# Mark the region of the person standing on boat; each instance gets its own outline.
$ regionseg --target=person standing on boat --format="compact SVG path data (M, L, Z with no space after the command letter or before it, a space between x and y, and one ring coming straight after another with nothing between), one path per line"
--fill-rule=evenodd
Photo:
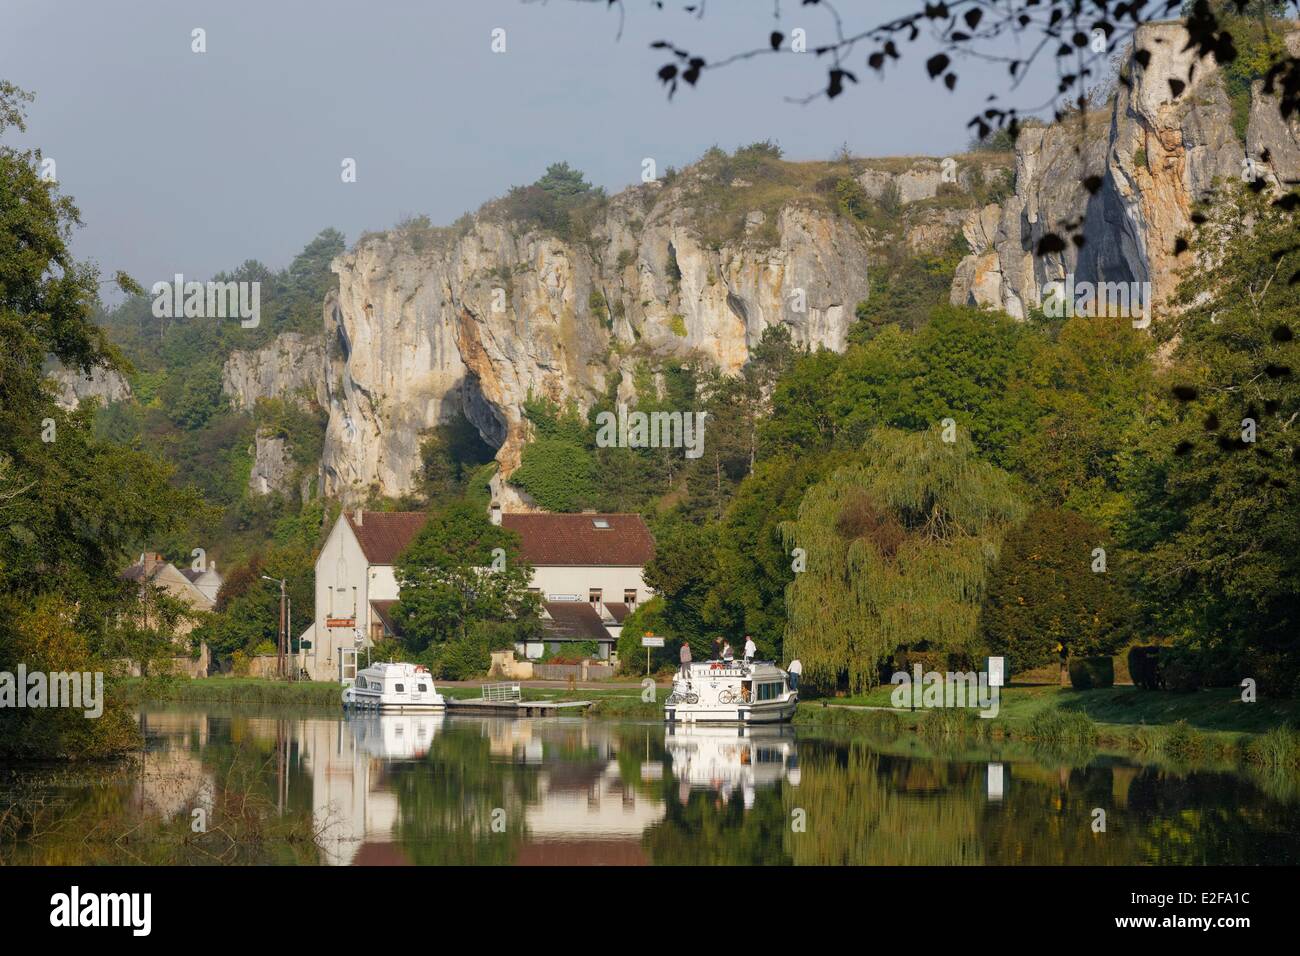
M680 655L681 672L683 679L689 679L689 666L692 660L692 655L689 643L686 639L683 639L679 657Z
M744 646L744 663L748 665L752 662L756 654L756 645L751 636L747 634Z
M795 659L790 662L788 668L789 686L791 691L797 691L802 671L802 665L800 660Z
M724 639L721 654L721 660L725 662L730 662L734 660L734 653L729 642Z

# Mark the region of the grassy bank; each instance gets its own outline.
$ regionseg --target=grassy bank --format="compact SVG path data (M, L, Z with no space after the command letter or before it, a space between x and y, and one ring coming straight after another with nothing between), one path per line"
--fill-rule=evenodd
M130 704L170 702L288 704L340 708L340 687L332 682L290 682L251 678L208 677L195 679L181 678L126 678L117 683L115 692ZM661 703L642 703L638 692L625 689L610 690L524 687L521 694L525 700L592 700L593 706L588 713L630 719L660 716ZM438 685L439 692L452 700L481 697L480 687Z
M1287 723L1300 727L1300 700L1286 699L1242 703L1239 689L1224 688L1182 693L1143 690L1132 686L1120 686L1084 691L1053 685L1014 685L1001 690L998 719L1014 721L1027 720L1045 712L1061 710L1081 713L1097 723L1128 725L1168 725L1182 721L1199 730L1244 733L1262 733ZM865 695L825 699L825 703L837 705L891 707L892 686L883 686ZM806 702L820 705L821 699Z
M131 704L159 702L196 702L290 704L340 708L341 704L339 686L333 683L276 681L267 679L227 677L202 678L125 678L116 683L114 692Z
M986 720L970 709L866 710L853 707L890 707L889 688L882 688L859 698L809 701L796 714L796 722L804 726L851 729L913 731L925 739L1014 740L1060 748L1107 748L1180 760L1216 759L1242 762L1273 769L1300 770L1300 705L1292 700L1243 703L1237 690L1211 690L1182 694L1117 687L1086 691L1050 686L1005 687L997 716Z

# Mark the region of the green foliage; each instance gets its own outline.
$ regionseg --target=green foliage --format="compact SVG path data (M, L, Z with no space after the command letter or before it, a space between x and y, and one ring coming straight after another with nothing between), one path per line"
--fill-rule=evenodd
M550 233L568 241L583 241L590 238L592 227L607 201L604 191L593 187L584 178L581 172L562 162L549 165L543 176L532 185L512 188L505 198L489 209L525 226Z
M1300 683L1300 492L1295 421L1300 414L1300 355L1291 326L1300 307L1300 286L1286 280L1300 269L1293 215L1241 186L1215 203L1191 242L1200 267L1188 270L1177 295L1184 309L1160 331L1175 342L1148 428L1137 435L1122 476L1133 502L1119 526L1123 544L1143 557L1137 567L1150 630L1173 639L1186 656L1186 673L1235 684L1248 675L1275 694L1294 694ZM1254 442L1243 440L1248 419L1254 422Z
M958 234L945 250L932 254L887 255L870 273L870 297L857 305L855 312L858 322L849 330L849 341L863 342L875 335L886 325L895 324L907 329L916 329L924 325L933 310L948 303L954 271L967 250L965 240Z
M80 220L75 204L39 175L39 153L0 146L0 342L0 542L0 670L14 673L20 660L34 671L105 671L112 648L134 642L127 629L137 605L134 589L119 576L139 541L178 528L187 512L203 510L196 498L173 489L169 468L140 452L102 439L93 432L94 402L70 414L56 407L42 373L49 355L76 370L129 367L91 319L98 301L98 270L73 260L66 241ZM131 715L119 701L109 700L103 717L93 721L66 707L54 712L16 708L0 709L0 752L39 756L101 756L133 744L137 737ZM24 104L32 98L8 83L0 85L0 134L9 125L23 129Z
M569 512L580 510L595 497L594 466L590 453L580 445L560 439L542 438L525 445L520 467L510 475L510 482L526 492L539 505L548 511Z
M992 651L1009 656L1016 670L1025 671L1053 663L1064 653L1071 657L1109 657L1130 638L1134 613L1130 597L1124 590L1124 569L1109 565L1102 573L1094 570L1093 550L1105 544L1103 531L1079 516L1061 508L1039 507L1032 512L1022 526L1009 531L1002 545L999 562L989 578L981 616L982 637Z
M277 580L284 579L290 604L290 649L296 649L296 641L310 619L315 605L315 558L321 544L327 515L323 504L318 501L305 506L301 513L286 514L277 521L271 530L269 544L246 561L226 570L224 582L212 614L202 617L193 634L194 641L205 641L219 665L234 660L236 652L248 656L261 652L257 649L268 643L274 648L279 630L280 596Z
M1004 468L1012 464L1016 445L1030 429L1036 415L1023 377L1036 353L1046 344L1041 333L1006 316L965 307L942 305L932 310L929 321L912 337L892 325L866 342L851 347L841 356L821 352L803 358L777 386L772 417L763 427L763 447L770 452L810 452L856 448L874 428L884 425L918 431L950 417L972 438L979 452Z
M805 681L823 690L844 684L855 693L878 684L880 666L902 650L943 655L953 669L963 669L977 655L977 616L986 576L1006 526L1022 518L1025 510L1006 473L977 459L971 440L962 436L954 443L944 442L938 429L917 434L878 428L860 450L861 463L840 468L806 492L795 520L782 524L785 549L803 548L807 565L788 588L784 654L803 660Z
M465 495L475 473L493 460L494 451L481 437L476 427L463 415L457 415L452 421L435 426L424 434L421 445L420 498L429 503Z
M524 630L537 626L538 597L528 591L533 570L519 557L517 535L491 522L482 509L466 501L454 501L432 509L425 527L396 561L395 573L402 594L392 616L406 646L417 652L453 641L463 642L476 634L475 625L491 622Z
M675 665L678 659L677 655L680 644L673 644L680 639L671 633L664 619L664 599L659 595L647 601L640 603L624 620L617 645L620 672L626 674L645 674L646 650L641 644L642 637L648 633L666 638L664 648L651 648L651 672Z
M660 624L666 634L679 641L686 640L691 644L693 654L698 660L708 654L712 642L704 614L705 605L715 572L713 550L716 531L711 527L702 527L679 520L673 520L655 528L656 553L644 570L645 583L663 599L662 611L658 612Z

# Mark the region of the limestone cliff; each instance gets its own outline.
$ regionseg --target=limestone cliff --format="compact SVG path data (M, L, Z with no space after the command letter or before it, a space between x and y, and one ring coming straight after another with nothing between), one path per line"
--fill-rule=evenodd
M95 368L87 375L66 367L56 361L45 371L54 386L56 404L67 410L75 410L83 400L91 397L98 398L102 406L129 399L132 393L129 383L118 371L102 368Z
M282 334L259 350L236 350L230 354L222 369L222 389L237 410L252 410L259 398L284 398L303 404L316 400L323 406L326 402L323 392L318 395L318 389L323 389L324 351L319 337L290 332Z
M1078 282L1150 282L1154 320L1175 290L1184 259L1175 254L1176 241L1190 231L1193 206L1210 195L1215 180L1241 177L1247 149L1234 132L1231 106L1216 62L1187 49L1187 32L1180 23L1159 23L1139 28L1133 47L1150 55L1144 66L1130 53L1110 114L1092 113L1048 127L1023 129L1016 145L1016 195L1001 203L972 213L964 227L972 252L959 266L952 289L952 302L997 307L1019 317L1041 304L1043 286L1073 273ZM1300 162L1294 130L1256 103L1247 139L1255 156L1267 149L1276 164L1292 172ZM1035 257L1038 242L1050 232L1068 240L1063 251ZM1082 248L1068 241L1082 216ZM1101 177L1094 193L1082 183L1086 176Z
M695 199L704 191L745 190L748 182L710 182L707 172L686 171L669 184L648 183L612 196L586 238L566 240L483 212L454 229L404 227L366 238L333 262L340 289L325 302L329 420L322 463L324 492L351 500L373 491L395 496L412 488L422 431L463 411L497 452L504 474L517 467L526 434L522 406L529 393L586 407L616 387L619 398L634 401L631 372L638 361L700 358L729 373L739 370L767 327L783 323L801 345L843 349L856 304L867 298L870 234L822 205L794 201L748 211L738 232L720 239L701 224Z

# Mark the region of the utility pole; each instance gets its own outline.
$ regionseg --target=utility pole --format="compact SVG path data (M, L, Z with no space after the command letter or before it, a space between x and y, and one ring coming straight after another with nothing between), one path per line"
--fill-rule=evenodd
M262 575L262 579L278 583L280 590L279 623L277 638L277 677L284 678L286 674L286 660L288 648L286 579L275 579L266 575Z

